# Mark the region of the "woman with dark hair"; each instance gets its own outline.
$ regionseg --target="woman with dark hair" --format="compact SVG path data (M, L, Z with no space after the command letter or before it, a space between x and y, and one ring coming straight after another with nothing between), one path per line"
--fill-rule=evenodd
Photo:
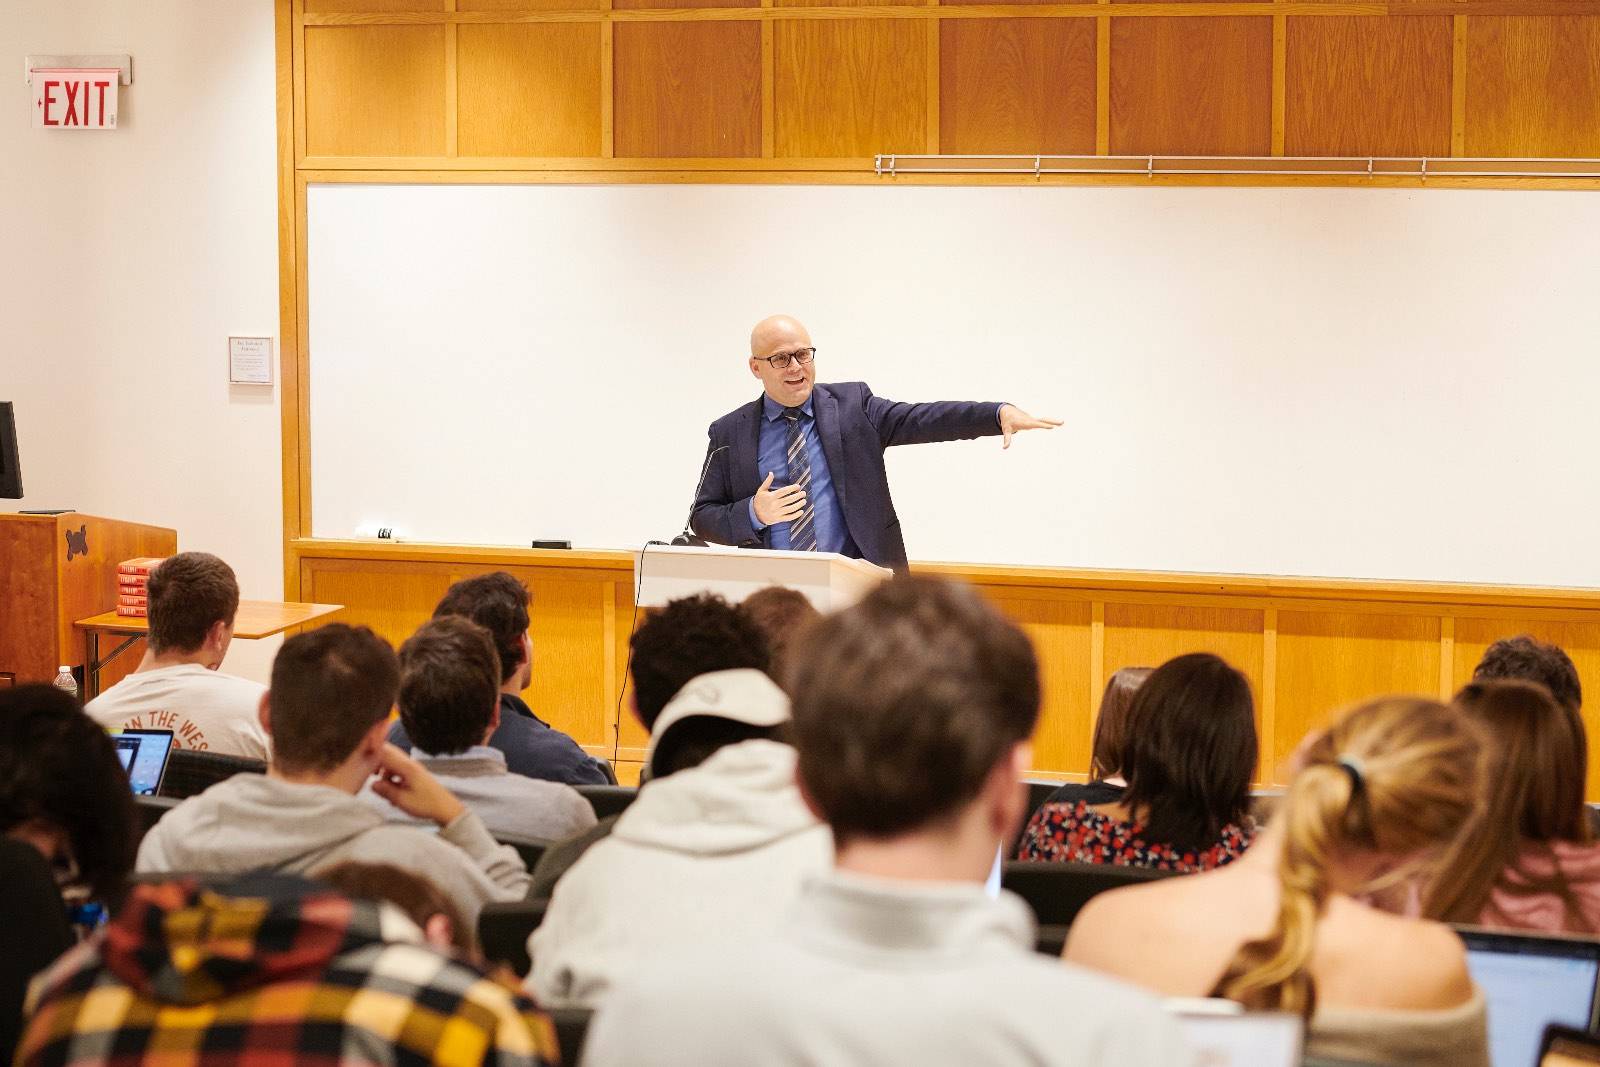
M1249 817L1249 784L1258 759L1253 702L1246 678L1213 654L1189 654L1173 659L1151 674L1135 693L1129 712L1121 769L1128 785L1120 799L1110 803L1047 803L1036 812L1024 832L1018 859L1087 862L1188 872L1212 869L1238 857L1249 845L1256 829Z
M17 1035L23 995L31 977L71 944L64 897L115 901L134 862L134 809L128 780L108 735L81 710L76 700L45 684L0 689L0 871L0 912L6 919L0 926L0 1063L9 1063Z
M1440 868L1424 896L1423 913L1432 919L1494 927L1590 934L1600 933L1600 846L1594 842L1584 802L1588 747L1583 722L1574 707L1553 698L1547 688L1530 682L1505 680L1470 683L1455 696L1453 707L1484 732L1488 740L1485 809L1479 831L1463 837Z
M1086 783L1068 783L1049 795L1047 804L1075 804L1082 802L1092 805L1108 804L1120 800L1127 784L1123 771L1124 751L1128 731L1127 722L1134 695L1154 671L1151 667L1126 667L1115 671L1107 682L1096 718L1091 747L1090 780Z

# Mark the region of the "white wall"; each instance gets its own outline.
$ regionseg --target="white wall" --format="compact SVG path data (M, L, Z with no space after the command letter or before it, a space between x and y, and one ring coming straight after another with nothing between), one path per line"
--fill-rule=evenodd
M911 559L1600 587L1600 510L1585 492L1584 459L1600 451L1592 400L1599 392L1600 195L1582 192L1331 188L595 186L316 186L312 187L308 207L313 519L318 536L346 536L378 520L422 539L515 543L562 536L581 546L632 548L679 530L701 465L708 422L760 392L747 367L749 325L770 311L799 315L817 343L819 381L862 379L895 400L1002 399L1067 421L1059 432L1025 434L1004 454L995 440L894 449L887 461Z
M176 527L181 548L213 551L234 565L245 597L278 598L283 594L278 390L228 386L225 342L229 333L277 336L278 332L273 8L269 0L20 0L0 11L0 369L0 400L16 401L26 508L59 507ZM22 73L26 54L132 53L135 84L123 89L118 130L109 133L33 130ZM238 642L228 669L264 679L274 643Z

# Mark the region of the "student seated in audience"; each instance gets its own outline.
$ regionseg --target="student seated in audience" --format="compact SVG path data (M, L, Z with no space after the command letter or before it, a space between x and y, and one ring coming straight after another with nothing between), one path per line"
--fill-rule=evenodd
M1154 670L1146 667L1127 667L1115 671L1107 682L1096 718L1091 747L1090 781L1083 784L1071 783L1064 785L1049 796L1047 803L1063 805L1102 805L1115 803L1123 797L1127 784L1123 769L1127 732L1127 722L1134 694Z
M24 993L30 978L73 944L65 912L68 899L115 903L134 860L134 811L128 778L105 731L86 715L74 698L47 685L0 687L0 884L0 1064L9 1064L19 1032Z
M615 780L606 761L589 755L569 736L541 721L521 696L532 678L532 645L528 634L530 594L524 585L510 573L499 571L458 581L448 589L432 617L461 616L489 631L501 663L500 722L488 745L505 753L507 769L513 774L575 785L605 785ZM388 739L404 751L411 751L412 741L403 722L395 722Z
M721 670L752 669L770 672L770 653L765 634L742 606L734 606L717 596L693 596L678 599L648 613L631 638L629 702L634 716L651 733L663 709L687 682L700 675ZM610 816L588 831L550 847L535 868L529 892L532 898L548 898L559 880L592 845L610 834L618 816ZM646 763L645 777L651 781L689 765L681 760L669 768L658 758Z
M1574 707L1554 700L1547 689L1531 682L1492 681L1470 683L1454 698L1454 706L1485 732L1488 739L1484 788L1488 799L1479 831L1463 837L1450 858L1440 866L1425 897L1423 914L1445 921L1495 927L1589 934L1600 932L1600 849L1591 832L1584 800L1588 747L1584 725Z
M795 755L782 730L789 717L789 699L765 673L750 669L715 671L692 680L669 702L654 724L648 759L665 774L648 782L605 839L593 845L557 883L546 917L529 940L529 989L544 1006L595 1006L619 978L653 959L674 958L715 937L751 937L779 923L806 876L823 871L829 863L831 838L807 808L795 784Z
M1575 666L1565 651L1555 645L1538 641L1527 634L1495 641L1485 652L1474 671L1473 681L1518 680L1536 683L1545 687L1558 702L1576 712L1581 711L1582 699L1581 681Z
M1238 858L1252 842L1256 829L1249 815L1249 784L1258 759L1253 703L1246 678L1214 655L1199 653L1176 657L1152 673L1136 691L1129 711L1121 767L1128 786L1120 799L1109 803L1048 803L1033 814L1020 844L1018 859L1098 863L1188 872L1212 869Z
M270 688L261 705L261 721L273 738L273 756L266 774L238 774L177 805L148 832L138 852L138 871L231 874L263 869L311 874L341 861L392 863L433 880L474 921L483 902L522 898L529 876L515 849L496 844L481 820L415 761L384 740L398 685L398 663L389 644L366 628L332 624L287 639L273 663ZM376 774L375 793L409 815L439 827L437 833L392 824L356 794Z
M106 1064L202 1063L214 1067L272 1064L435 1064L447 1067L538 1067L559 1060L552 1024L527 998L489 978L478 968L430 948L421 930L396 907L368 900L352 900L327 887L287 877L256 875L217 889L202 889L192 880L136 886L107 931L70 951L42 975L32 993L32 1008L16 1062L21 1067L99 1067Z
M968 587L926 578L898 578L811 629L794 673L794 729L803 795L834 832L835 869L807 881L795 906L759 938L724 939L642 964L602 1003L591 1029L584 1062L592 1067L764 1064L1174 1065L1190 1062L1174 1023L1150 996L1078 968L1062 966L1033 952L1034 922L1024 903L1008 893L991 900L984 887L1002 843L1011 839L1025 814L1024 771L1041 700L1036 661L1027 637Z
M781 586L768 586L751 593L739 605L762 631L766 638L770 655L769 674L783 686L796 636L808 625L820 617L820 613L805 595L797 590Z
M1390 698L1358 706L1303 750L1303 761L1268 829L1242 859L1218 871L1121 889L1095 897L1072 924L1065 959L1131 980L1167 996L1230 998L1253 1010L1296 1012L1308 1020L1307 1055L1341 1061L1447 1067L1487 1067L1485 1000L1470 978L1462 941L1445 925L1384 913L1361 902L1361 896L1434 861L1460 832L1471 832L1481 770L1479 734L1456 712L1428 699Z
M172 729L174 747L266 760L269 755L267 738L256 715L265 688L258 683L219 672L230 644L240 595L234 572L224 561L205 552L183 552L162 562L148 578L148 648L136 670L88 703L85 710L104 728Z
M572 786L509 773L504 753L488 745L502 714L499 690L500 664L489 632L464 617L444 616L424 624L400 648L399 716L414 746L412 755L420 765L480 818L491 833L557 840L591 828L596 822L592 806ZM374 792L370 783L362 795L392 821L418 823L423 821L392 805Z

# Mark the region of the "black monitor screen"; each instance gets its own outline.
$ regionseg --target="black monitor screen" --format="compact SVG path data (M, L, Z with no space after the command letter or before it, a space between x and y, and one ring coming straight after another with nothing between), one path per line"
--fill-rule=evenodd
M0 402L0 498L20 499L23 495L18 457L18 446L12 402Z

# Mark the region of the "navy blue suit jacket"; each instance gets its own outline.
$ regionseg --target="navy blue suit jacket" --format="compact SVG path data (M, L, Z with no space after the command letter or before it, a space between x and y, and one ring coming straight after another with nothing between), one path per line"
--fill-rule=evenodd
M889 489L883 453L890 446L970 439L999 434L998 403L938 402L917 404L894 402L875 396L864 382L815 384L813 412L841 512L851 538L866 560L902 572L908 567L905 545ZM769 547L771 526L757 532L750 521L750 502L765 477L759 469L758 446L762 406L760 397L720 418L710 426L707 456L712 459L690 520L695 533L706 541L751 548Z

